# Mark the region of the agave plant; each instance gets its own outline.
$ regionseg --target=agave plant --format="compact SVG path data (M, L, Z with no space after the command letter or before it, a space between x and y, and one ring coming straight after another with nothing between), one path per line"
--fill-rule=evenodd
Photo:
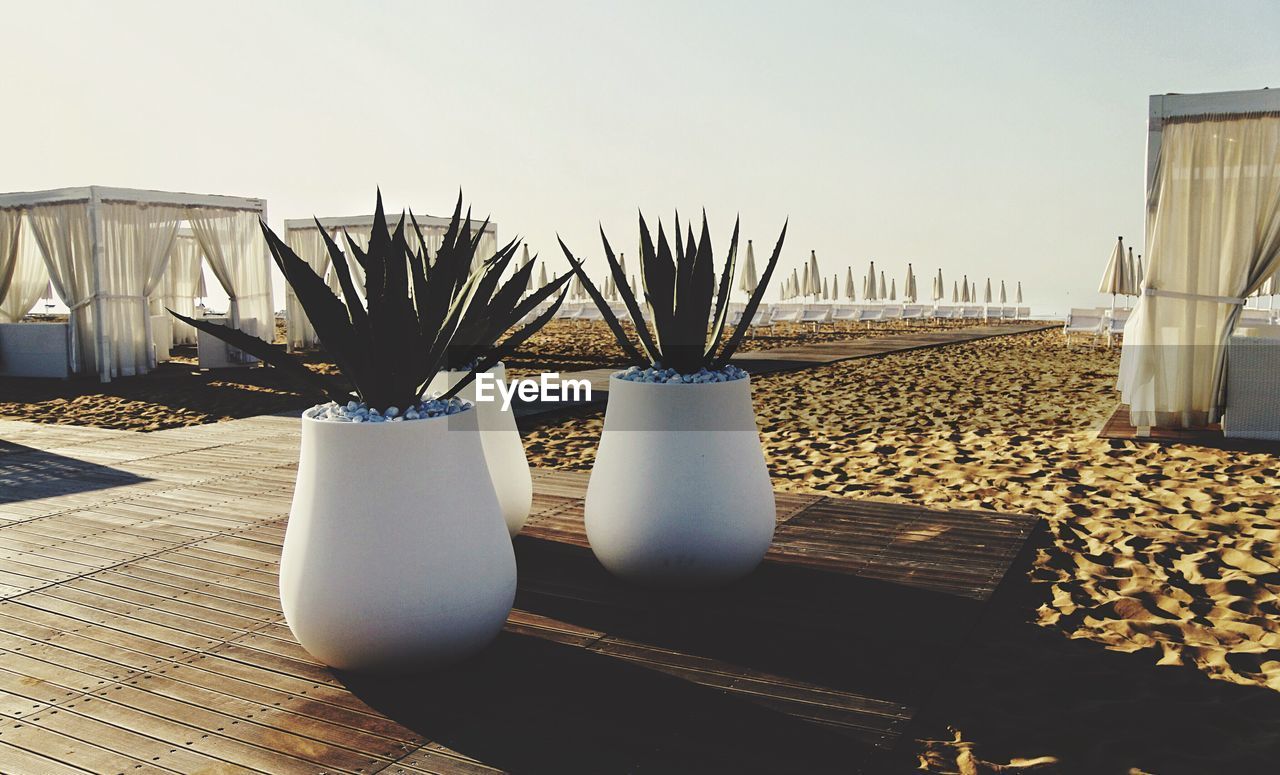
M728 253L716 287L711 240L704 210L700 237L696 241L690 224L685 241L681 242L679 214L675 217L674 256L660 221L656 246L641 213L640 218L640 260L644 299L652 314L652 332L646 324L639 303L601 227L601 236L612 279L634 325L640 348L635 346L603 297L562 240L560 246L625 353L636 365L676 369L677 373L690 374L702 368L722 369L738 348L759 305L780 255L787 228L785 222L768 264L730 337L722 342L728 316L728 301L736 265L739 225L736 220Z
M515 239L473 270L475 254L487 221L473 235L469 210L463 217L461 194L441 246L432 260L427 254L421 231L411 213L408 222L417 234L419 250L411 249L406 237L406 218L402 215L393 231L388 227L379 191L368 249L362 250L347 241L365 276L365 305L357 294L346 255L321 227L341 292L341 297L263 222L261 227L272 256L303 307L324 348L354 389L354 397L381 412L392 406L403 409L418 403L434 375L452 362L466 365L470 373L442 397L449 398L470 383L476 373L489 369L553 317L564 297L563 292L548 309L498 344L498 339L561 288L569 275L522 297L532 262L499 288L500 276L521 244ZM353 399L353 392L310 370L283 348L229 327L189 318L169 310L176 317L289 374L340 404Z

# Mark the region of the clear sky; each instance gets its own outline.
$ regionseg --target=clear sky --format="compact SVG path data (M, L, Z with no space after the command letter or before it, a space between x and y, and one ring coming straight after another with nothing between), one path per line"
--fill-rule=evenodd
M503 238L518 234L562 272L555 234L602 268L596 225L602 222L616 248L632 254L637 238L636 209L665 218L706 208L719 250L726 248L735 212L763 258L786 217L792 220L781 267L787 272L815 250L824 274L864 269L869 258L899 278L912 260L926 289L929 273L1023 281L1029 303L1050 312L1104 301L1094 291L1117 234L1142 252L1146 98L1151 94L1280 87L1280 2L919 2L915 3L791 2L224 2L8 2L0 57L5 101L0 191L96 184L264 197L273 227L287 218L367 213L379 184L390 206L447 214L460 186L479 213L493 214Z

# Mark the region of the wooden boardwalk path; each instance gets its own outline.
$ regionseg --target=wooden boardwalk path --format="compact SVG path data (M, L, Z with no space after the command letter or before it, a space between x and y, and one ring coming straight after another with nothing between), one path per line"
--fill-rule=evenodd
M1125 440L1141 443L1172 444L1204 447L1229 451L1272 454L1280 454L1280 441L1229 438L1224 435L1220 424L1215 423L1202 428L1178 429L1152 428L1136 428L1131 423L1128 405L1120 404L1098 430L1098 438Z
M537 470L534 515L516 543L521 581L515 610L497 643L470 663L435 675L387 682L334 673L315 663L293 640L278 607L275 573L297 464L297 419L261 417L149 434L0 421L0 738L0 773L270 773L702 772L877 772L877 753L891 748L978 623L984 605L1017 556L1035 523L1031 518L779 493L777 537L765 566L742 583L711 593L663 595L626 587L604 574L586 549L581 520L584 473Z
M824 366L848 360L970 342L996 337L1028 333L1060 327L1060 324L1031 321L1022 323L986 324L957 328L912 331L896 334L833 342L814 343L764 350L741 352L732 359L733 363L754 375L759 375ZM600 368L561 375L563 379L587 379L592 385L592 400L573 404L557 403L523 402L513 404L517 417L523 419L592 408L602 408L607 397L610 377L618 368Z

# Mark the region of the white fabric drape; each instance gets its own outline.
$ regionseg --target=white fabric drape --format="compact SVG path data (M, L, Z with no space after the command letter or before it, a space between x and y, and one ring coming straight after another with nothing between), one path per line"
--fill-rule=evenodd
M85 201L75 203L34 205L28 211L28 221L55 293L70 310L72 370L78 373L97 371L96 355L97 343L94 335L93 284L93 261L91 245L89 206Z
M193 235L179 233L174 240L163 282L163 306L188 317L195 317L195 299L199 295L203 277L201 250ZM173 344L195 344L197 340L196 329L174 318L172 322Z
M304 229L290 229L286 235L287 245L320 276L324 277L330 261L327 246L322 233L313 227ZM292 288L286 282L285 295L285 315L287 335L287 344L289 349L313 347L319 345L319 340Z
M49 282L49 276L30 227L23 225L23 214L21 210L0 211L0 322L15 322L21 320L39 301Z
M16 266L18 257L18 243L22 225L23 215L22 210L0 210L0 304L6 299Z
M177 207L131 203L105 202L100 207L105 252L103 264L99 269L102 320L98 323L100 335L112 343L107 371L110 377L147 373L154 364L151 342L151 297L157 295L183 210Z
M1126 325L1119 384L1135 425L1190 427L1219 420L1223 407L1222 389L1226 341L1238 318L1243 300L1280 268L1280 115L1165 123L1147 227L1147 261L1142 284L1145 290Z
M274 315L271 294L271 276L264 242L259 226L257 212L196 208L188 208L187 218L193 234L213 273L229 297L231 323L238 329L268 341L274 340Z

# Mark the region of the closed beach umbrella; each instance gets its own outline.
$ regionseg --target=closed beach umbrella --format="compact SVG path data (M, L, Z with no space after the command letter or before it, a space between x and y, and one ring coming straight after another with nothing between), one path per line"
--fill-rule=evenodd
M1112 298L1112 311L1115 307L1116 295L1121 295L1127 293L1126 268L1126 255L1122 237L1118 237L1116 245L1112 252L1098 290L1099 293L1110 294Z
M976 303L978 296L976 281L971 282L971 288L970 299L972 303Z
M847 268L844 290L845 297L850 301L856 301L854 280L851 266Z
M967 279L967 275L964 275L962 281L962 291L960 299L962 303L968 304L971 300L969 292L969 282Z
M1019 305L1023 303L1023 296L1021 283L1019 280L1016 288L1015 303Z
M825 301L829 299L829 288L828 283L825 277L822 279L821 292L821 299Z
M806 262L803 267L803 271L800 291L800 295L805 296L811 295L813 291L814 280L811 276L808 263Z
M896 278L891 280L891 285L889 295L888 297L890 301L896 301Z
M524 269L532 261L527 243L522 246L522 254L517 271ZM526 292L532 292L535 288L534 281L534 277L531 271L526 287Z
M793 267L793 271L791 277L790 290L788 298L793 298L800 293L800 281L798 272Z
M872 259L868 273L864 281L863 298L867 301L875 301L879 299L876 275L874 262Z
M538 280L538 284L540 287L548 284L547 272L545 263L539 266Z
M913 271L912 265L909 261L904 285L904 291L903 296L905 301L912 303L916 302L915 285L915 277Z
M751 240L748 240L746 255L745 264L739 285L739 290L743 291L749 295L754 292L758 283L758 278L755 263L753 246Z
M1134 296L1138 295L1138 283L1137 266L1132 247L1128 247L1128 251L1126 267L1126 284L1127 290L1126 295L1130 296Z
M936 302L945 298L945 285L941 268L939 268L934 283L933 301Z
M1005 281L1002 280L1000 283L1000 294L999 299L1001 305L1007 304L1007 295Z
M1138 254L1136 260L1136 270L1134 274L1135 295L1142 295L1142 285L1145 273L1141 254Z
M987 277L984 293L984 304L990 305L992 302L992 290L991 279Z
M808 265L810 275L813 279L812 295L817 296L822 289L819 279L820 275L816 256L816 252L811 250L811 254Z
M958 288L958 283L953 280L952 304L960 302L960 296Z
M885 275L884 271L881 269L879 277L878 298L883 301L887 298L887 289Z

